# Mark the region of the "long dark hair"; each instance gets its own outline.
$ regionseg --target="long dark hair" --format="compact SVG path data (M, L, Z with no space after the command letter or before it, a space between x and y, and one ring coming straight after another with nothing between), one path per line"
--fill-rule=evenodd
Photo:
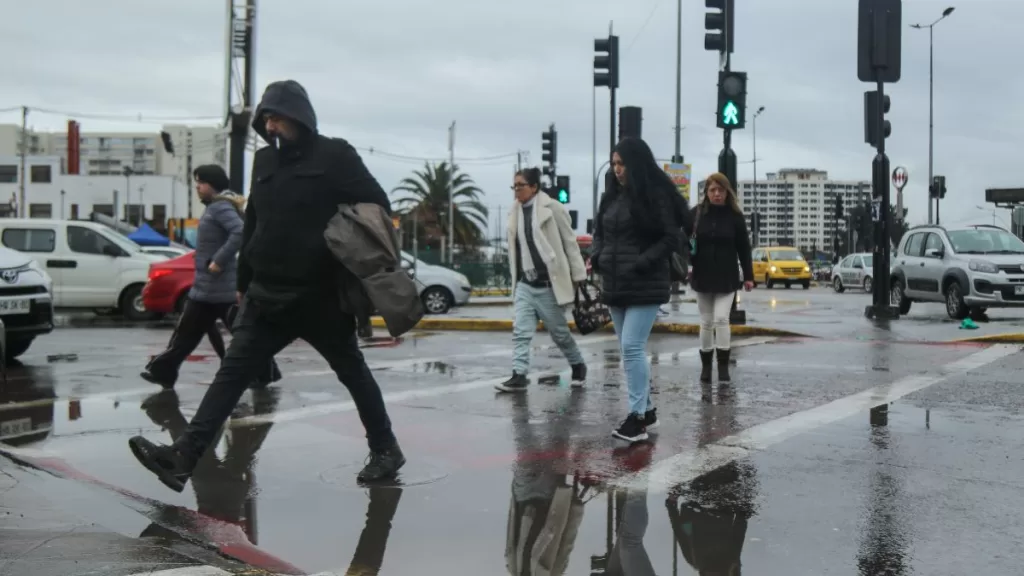
M621 159L626 169L626 185L621 185L611 172L606 181L606 190L599 209L598 223L607 202L622 194L628 199L632 218L637 234L642 237L650 237L661 233L666 219L674 216L664 210L666 206L671 209L674 205L669 199L668 195L675 192L676 186L666 172L660 168L649 145L641 139L629 137L621 140L614 149Z

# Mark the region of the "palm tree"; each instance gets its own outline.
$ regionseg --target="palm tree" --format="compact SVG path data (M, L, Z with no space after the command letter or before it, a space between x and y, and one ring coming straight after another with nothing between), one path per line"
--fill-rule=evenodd
M420 241L428 245L440 242L441 238L446 236L448 228L449 182L452 184L453 193L455 245L463 247L477 246L481 244L488 221L488 210L480 201L483 191L477 187L469 175L460 171L457 165L451 167L446 161L435 165L425 163L424 168L413 172L412 176L405 178L392 190L392 194L400 192L404 195L394 201L394 208L404 221L416 218ZM403 228L410 230L412 225L403 223Z

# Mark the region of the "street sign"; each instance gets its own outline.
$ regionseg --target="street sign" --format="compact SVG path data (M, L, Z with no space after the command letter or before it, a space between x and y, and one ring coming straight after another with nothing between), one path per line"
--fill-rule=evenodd
M909 175L907 169L901 166L897 166L892 173L892 182L897 191L901 191L907 184Z

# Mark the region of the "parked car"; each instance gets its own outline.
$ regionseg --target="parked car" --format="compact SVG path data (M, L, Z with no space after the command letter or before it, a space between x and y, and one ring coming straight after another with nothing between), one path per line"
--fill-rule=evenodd
M146 282L150 264L164 260L162 256L147 254L136 244L120 234L103 225L89 221L33 219L0 219L0 242L3 246L26 254L48 273L52 280L53 306L60 308L118 309L127 319L138 320L150 318L142 303L142 289Z
M181 313L189 291L194 282L195 270L194 250L183 255L160 262L151 263L148 275L148 280L143 289L142 294L143 305L147 311L158 314Z
M10 360L24 354L36 337L50 332L54 329L53 316L52 279L39 263L30 256L11 249L0 247L0 318L3 322L6 338L5 358Z
M175 247L176 246L140 246L142 251L147 254L162 256L168 259L172 259L182 256L191 252L191 249Z
M414 259L412 255L402 251L403 267L411 272L415 266L415 278L426 314L445 314L453 307L466 305L470 300L472 288L468 279L465 275L445 267L428 264L420 260Z
M892 256L893 264L890 287L892 301L902 314L908 314L912 302L944 302L949 318L961 320L973 314L984 314L989 307L1024 307L1024 242L1003 228L990 225L961 226L947 228L936 225L916 226L906 233Z
M848 289L862 290L870 293L873 289L873 253L858 253L849 255L833 267L831 274L831 283L835 292L841 293Z
M752 263L755 287L760 281L764 283L767 288L773 288L776 283L782 283L786 288L790 288L793 284L801 284L805 289L809 289L812 278L810 266L800 251L792 247L779 247L756 248L752 254Z
M142 296L146 310L156 313L180 312L188 292L194 281L194 251L183 256L150 265L149 280L143 289ZM450 269L417 261L415 265L415 278L426 312L430 314L446 314L452 307L465 305L469 301L472 289L466 276ZM413 256L402 252L403 268L411 272L414 266Z

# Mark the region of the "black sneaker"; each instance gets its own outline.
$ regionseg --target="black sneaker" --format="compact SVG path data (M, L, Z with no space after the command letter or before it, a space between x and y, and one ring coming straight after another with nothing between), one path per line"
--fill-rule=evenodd
M587 365L580 363L582 364L576 364L571 366L571 386L577 388L585 386L587 375Z
M631 442L635 442L647 440L648 436L645 424L645 417L631 412L618 428L613 431L613 436Z
M396 476L399 470L407 461L397 443L385 450L377 451L371 451L367 459L367 463L357 476L358 482L374 482L383 480L392 479Z
M140 436L133 436L128 442L130 449L139 462L158 477L161 482L169 488L180 493L190 478L192 469L189 459L173 446L158 445Z
M145 370L140 373L140 377L150 383L159 385L165 389L170 389L174 387L175 383L174 379L162 378L148 370Z
M652 409L645 412L644 417L644 422L645 428L649 430L658 426L660 423L657 417L656 408L652 408Z
M513 372L512 377L494 387L500 392L526 392L530 380L524 375Z

